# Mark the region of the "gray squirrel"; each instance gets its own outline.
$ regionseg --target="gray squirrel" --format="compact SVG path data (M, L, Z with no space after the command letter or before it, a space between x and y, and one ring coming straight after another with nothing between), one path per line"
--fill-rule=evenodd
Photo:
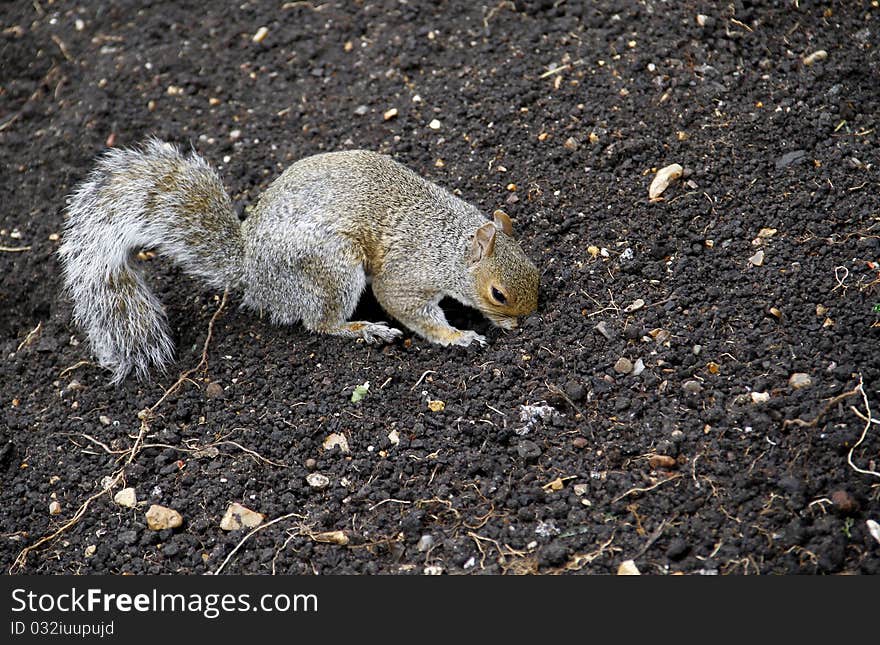
M539 272L513 237L509 216L498 210L490 221L472 206L385 155L363 150L321 153L293 163L264 191L252 213L241 223L216 171L195 152L185 155L176 147L153 138L136 149L112 149L100 158L94 170L69 198L63 242L59 251L67 291L73 302L75 323L84 328L99 364L113 371L112 382L118 384L134 369L139 378L146 378L151 368L163 369L173 357L173 347L163 306L145 284L135 253L150 248L175 261L187 273L218 289L233 288L243 292L242 305L268 314L273 324L303 323L308 330L372 342L389 342L403 332L379 322L349 321L369 278L377 301L389 315L420 336L440 345L487 344L482 335L450 326L438 302L446 295L478 310L496 325L510 330L537 307Z

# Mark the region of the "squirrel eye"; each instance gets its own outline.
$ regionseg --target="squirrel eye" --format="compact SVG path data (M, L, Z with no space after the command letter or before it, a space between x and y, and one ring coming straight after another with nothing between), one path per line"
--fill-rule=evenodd
M501 291L494 287L491 287L491 295L494 300L500 304L506 304L507 300L505 296Z

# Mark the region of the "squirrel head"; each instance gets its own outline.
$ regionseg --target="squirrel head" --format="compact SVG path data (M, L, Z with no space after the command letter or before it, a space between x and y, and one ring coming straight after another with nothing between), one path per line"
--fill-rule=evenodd
M502 211L496 209L493 220L477 228L472 240L468 256L468 264L474 280L473 286L475 291L473 295L474 306L494 324L505 329L514 329L518 323L517 319L535 311L537 307L539 276L537 268L526 256L519 245L513 238L512 220Z

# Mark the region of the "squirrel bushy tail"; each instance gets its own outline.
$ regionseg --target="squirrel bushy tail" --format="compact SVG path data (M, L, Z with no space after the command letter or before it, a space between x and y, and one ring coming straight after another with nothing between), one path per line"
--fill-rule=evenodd
M143 379L152 367L163 368L173 356L173 347L163 306L145 284L135 253L142 248L151 249L174 260L188 274L201 279L209 286L221 289L240 282L244 252L239 220L216 172L195 152L185 156L175 147L153 138L140 149L112 150L103 156L90 176L69 199L64 237L59 253L64 270L65 284L74 304L74 320L85 330L100 364L114 371L112 381L119 384L132 369Z

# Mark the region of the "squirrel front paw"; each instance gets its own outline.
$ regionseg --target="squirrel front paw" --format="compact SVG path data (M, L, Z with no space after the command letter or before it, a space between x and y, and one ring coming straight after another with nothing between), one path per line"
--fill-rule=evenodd
M485 337L473 331L467 330L459 330L450 326L438 327L419 330L420 335L434 343L447 347L450 346L456 346L469 347L473 342L477 342L483 347L487 346L487 342Z

